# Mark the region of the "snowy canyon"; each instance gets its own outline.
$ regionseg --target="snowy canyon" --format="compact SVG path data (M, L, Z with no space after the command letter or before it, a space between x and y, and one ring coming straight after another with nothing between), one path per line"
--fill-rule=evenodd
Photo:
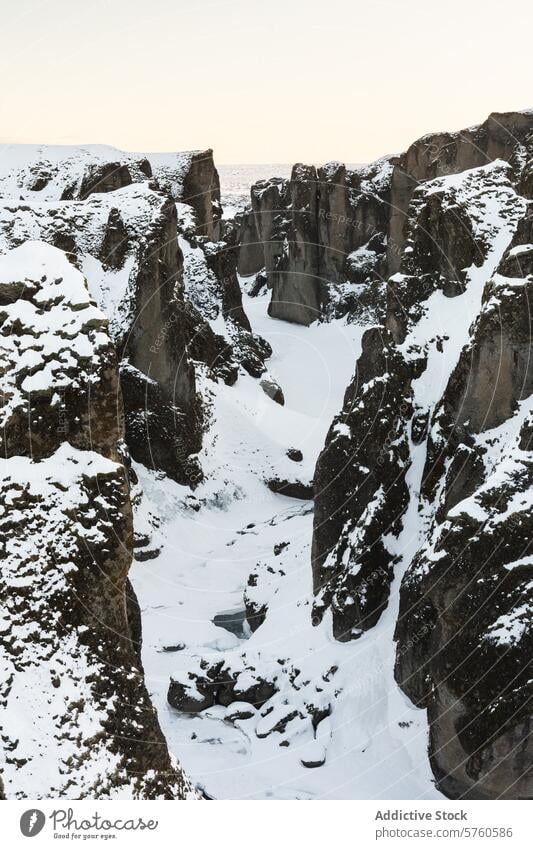
M483 799L532 798L531 681L533 578L531 297L533 293L533 112L494 113L482 124L459 132L425 135L402 153L362 166L295 164L290 173L254 182L247 203L225 203L212 151L133 154L106 146L0 145L0 348L2 437L0 524L0 723L2 727L0 798Z

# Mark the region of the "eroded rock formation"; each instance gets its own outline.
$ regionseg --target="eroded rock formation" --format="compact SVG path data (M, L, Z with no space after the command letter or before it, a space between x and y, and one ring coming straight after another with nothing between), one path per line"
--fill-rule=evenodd
M424 473L423 495L436 517L426 539L403 580L397 636L400 643L427 625L425 639L410 651L398 653L396 678L415 703L428 708L431 763L442 788L448 795L475 798L525 798L530 796L532 759L530 727L531 691L527 660L532 651L531 605L531 535L533 516L530 499L533 471L530 448L533 371L531 367L531 277L503 277L501 270L509 267L509 250L498 271L485 288L480 314L433 418Z
M252 295L271 289L269 315L302 325L339 318L363 326L362 350L340 411L330 428L313 477L298 448L262 475L261 485L269 498L300 499L285 510L279 535L252 570L237 614L244 636L231 632L237 643L220 661L195 654L172 676L167 699L177 711L224 708L224 723L252 720L257 740L271 736L286 748L303 734L310 745L302 752L301 765L319 769L332 733L329 718L343 689L351 686L337 659L323 668L315 658L292 657L290 645L267 658L237 641L282 620L281 584L294 579L294 562L308 562L309 535L303 544L293 528L310 516L314 497L313 590L303 595L294 583L291 599L313 634L331 627L335 638L360 646L398 607L395 680L429 720L431 763L439 788L451 798L531 798L530 677L527 668L531 652L531 457L533 379L530 363L533 232L533 112L493 115L481 126L415 141L405 154L352 170L337 162L321 167L294 165L291 178L257 182L251 192L251 206L230 223L220 219L220 191L211 151L145 157L95 147L61 155L41 149L25 167L0 177L0 246L8 269L0 287L3 327L4 502L5 593L9 628L0 634L7 670L2 697L8 710L6 795L183 796L191 791L177 767L170 760L142 680L140 610L127 580L133 537L128 482L136 483L128 452L140 463L196 487L203 481L198 454L209 425L213 380L232 386L246 373L257 379L260 400L281 414L284 389L265 371L270 346L254 334L244 308L237 274L256 278L246 283ZM36 729L24 729L24 738L14 718L21 699L34 706ZM57 763L42 762L35 735L48 733L58 753ZM158 556L137 528L139 560ZM237 535L273 533L270 523L246 525ZM42 274L29 265L44 258L56 270ZM109 321L89 301L80 273ZM211 624L225 628L231 612L221 612ZM189 494L190 510L201 511L201 500ZM27 264L22 273L12 273L18 256ZM88 723L80 731L79 712L84 709Z
M85 273L91 292L110 320L110 329L119 354L126 418L126 440L133 459L165 472L181 483L195 486L203 476L196 455L202 445L203 409L197 390L195 361L206 367L210 376L234 383L241 367L258 378L265 372L265 360L271 353L267 344L252 333L244 310L236 273L236 258L232 232L225 241L211 241L220 234L220 189L211 151L179 154L154 154L152 162L116 150L90 147L86 149L49 149L56 161L47 163L46 148L38 149L23 170L7 172L0 180L6 199L0 209L0 243L6 250L36 236L66 251L74 263ZM50 178L35 201L34 177L49 168ZM224 331L221 335L218 315L223 319Z
M386 318L382 326L365 332L362 353L342 410L331 427L315 473L315 523L313 557L317 617L330 609L336 638L349 640L375 624L386 605L393 573L406 569L400 595L396 677L415 704L428 708L431 763L441 789L451 797L531 797L530 704L528 657L531 651L530 498L531 477L530 432L532 383L530 285L531 212L527 189L532 157L533 113L516 115L492 116L482 127L460 134L423 138L402 157L394 169L391 231L400 250L388 280ZM407 173L412 179L404 198L402 227L394 217L402 205L394 194Z
M348 313L354 321L369 309L372 314L378 299L372 285L363 293L355 288L362 283L380 283L384 269L385 249L392 164L386 159L366 168L349 172L342 163L330 163L320 168L298 164L294 166L289 181L273 179L255 184L251 191L251 209L242 214L239 223L239 272L244 276L264 271L272 296L269 312L273 317L301 324L308 324L326 315Z
M5 758L1 767L6 797L119 798L183 798L194 791L171 759L146 690L138 652L138 626L129 620L134 601L127 577L132 555L133 532L128 480L123 460L124 427L115 348L108 332L107 319L90 299L83 276L56 247L29 241L0 258L0 350L2 378L2 508L0 521L2 628L0 633L2 730Z

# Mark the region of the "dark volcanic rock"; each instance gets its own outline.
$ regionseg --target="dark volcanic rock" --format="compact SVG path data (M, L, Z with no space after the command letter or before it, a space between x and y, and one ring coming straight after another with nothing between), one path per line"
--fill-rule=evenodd
M397 351L391 338L382 327L366 331L355 376L346 393L342 411L334 420L317 463L314 480L315 506L312 558L314 590L317 595L314 615L320 619L325 608L332 607L334 633L337 639L348 640L374 625L387 603L394 559L384 540L385 535L398 532L410 496L404 478L410 460L405 424L412 412L411 387L412 371Z
M153 407L147 407L131 380L124 384L124 393L133 392L132 398L126 398L128 441L131 437L134 456L153 459L151 464L184 483L183 466L192 469L192 479L197 480L197 461L188 462L186 451L195 454L202 444L202 406L197 395L194 360L207 364L210 376L231 383L237 379L240 365L255 377L265 373L264 359L271 354L268 344L251 333L235 271L236 257L234 242L208 242L219 235L219 183L211 151L177 154L154 154L153 163L116 151L117 158L106 163L109 150L66 149L64 160L52 163L36 161L15 177L28 193L41 170L50 176L45 202L22 211L20 201L5 208L1 239L8 248L34 234L68 252L73 262L87 271L89 286L110 319L112 336L122 360L136 372ZM209 274L215 309L223 314L228 333L214 333L206 316L191 303L178 236L176 200L187 219L194 217L196 242L192 245L202 256L198 289L206 290Z
M255 632L264 622L269 608L265 605L257 604L250 598L247 592L245 592L244 597L246 612L246 620L252 632Z
M112 162L99 165L90 166L83 178L79 191L79 200L86 200L92 193L105 193L114 191L132 183L132 179L128 166L119 162Z
M182 454L185 448L195 454L201 445L202 409L197 397L194 367L188 350L192 335L196 336L194 347L197 358L202 360L210 355L208 327L205 335L200 334L205 322L185 300L183 284L183 258L178 244L176 208L174 202L161 192L149 188L146 183L135 183L119 191L92 195L85 201L52 202L33 207L28 215L21 215L20 206L3 208L9 224L0 235L10 248L17 236L38 232L42 239L67 250L73 262L88 269L89 283L110 320L110 330L120 358L142 375L146 386L158 385L147 395L157 406L150 409L138 393L125 401L128 412L127 438L135 436L132 446L135 455L139 456L139 434L144 440L148 432L156 448L151 455L149 446L144 445L143 456L157 457L158 467L174 476L177 468L174 437L178 440L181 455L178 466L188 459ZM60 411L58 405L46 418L52 428ZM229 346L221 338L217 353ZM133 386L131 380L124 389L126 395ZM144 416L150 423L150 428L143 425ZM181 435L177 429L182 423L185 429ZM235 373L238 365L233 361L231 367Z
M220 283L220 297L223 315L229 318L247 332L251 332L251 326L242 304L242 295L237 276L236 267L237 257L235 243L227 242L210 243L206 248L206 256L208 267L212 269Z
M531 329L529 251L532 236L529 205L517 193L530 160L502 141L491 146L487 137L485 148L510 160L476 167L450 180L439 176L477 164L468 159L471 143L437 173L410 165L418 180L437 178L411 187L397 272L388 280L386 328L366 331L355 378L329 433L315 473L315 521L313 559L317 618L330 607L335 635L343 640L374 624L387 601L398 539L402 552L415 532L421 548L408 567L401 588L396 671L397 681L413 701L429 711L431 763L441 789L449 796L477 798L531 798L530 712L531 590L530 544L532 513L528 492L531 485Z
M183 193L179 200L192 206L197 215L199 227L198 233L206 236L211 240L215 241L219 238L221 209L220 204L220 187L219 176L214 162L212 149L204 151L199 151L192 154L189 166L183 181Z
M531 394L528 361L530 325L529 309L517 307L516 291L496 280L486 287L479 323L471 346L453 374L453 364L445 366L450 340L457 331L452 323L440 337L429 318L441 298L462 298L466 291L471 304L476 279L487 280L495 266L489 264L498 238L500 256L515 227L524 202L518 198L512 181L517 178L512 166L498 162L449 181L438 179L419 187L411 199L401 271L389 280L386 329L366 331L355 378L347 393L342 412L333 422L315 472L315 525L313 545L313 564L316 599L315 614L320 618L325 607L332 608L334 633L343 640L374 624L387 600L395 556L384 541L398 536L411 494L405 479L411 463L410 438L415 446L424 446L428 438L428 457L424 479L424 492L433 491L447 461L441 445L445 438L453 448L444 497L447 510L475 489L484 476L480 454L468 440L459 448L463 432L501 424L513 414L517 401ZM419 378L426 387L424 371L439 360L451 375L444 411L430 426L431 408L424 405L434 388L429 384L415 399L414 388ZM518 225L522 240L530 237L524 219ZM515 236L512 249L522 253ZM513 252L507 251L505 262L513 261ZM527 301L528 284L521 288ZM435 425L440 439L435 443Z
M216 688L215 683L206 678L201 680L194 679L189 686L182 683L171 679L167 696L168 703L177 710L184 713L198 713L207 708L212 707L215 703Z
M438 133L426 135L412 144L395 165L391 190L391 213L389 226L388 255L389 274L399 270L404 247L408 208L414 190L420 182L465 171L482 166L497 159L512 161L518 146L528 140L532 131L533 119L531 113L510 112L506 113L493 113L483 124L455 133Z
M298 164L293 167L289 188L291 218L286 231L286 243L271 272L267 266L267 272L272 283L272 299L269 306L269 314L273 317L300 324L310 324L320 317L323 299L322 285L319 274L317 196L317 176L315 167Z
M318 768L324 765L326 759L324 753L324 756L319 756L311 759L307 758L302 758L301 761L303 767L310 768Z
M125 438L132 457L147 467L157 470L164 469L170 477L182 484L188 484L194 488L203 478L201 467L194 455L201 448L202 419L195 417L194 407L188 414L170 401L159 383L148 378L142 372L125 363L121 368L121 387L124 399L125 427Z
M278 478L271 478L266 482L269 489L275 493L284 495L288 497L304 500L312 500L314 491L312 483L304 483L298 480L289 480Z
M183 280L184 310L183 319L186 326L189 353L193 359L206 363L215 375L219 375L228 383L235 383L240 365L253 377L260 377L266 370L265 361L272 353L270 346L265 340L253 333L243 308L241 292L237 277L236 268L235 234L230 230L225 236L226 240L214 243L186 232L180 239L184 254ZM220 334L220 317L225 327L225 336Z
M141 638L138 606L127 577L131 561L133 533L127 471L122 462L123 419L116 358L105 318L90 299L82 276L57 248L30 241L1 258L0 358L4 381L2 421L4 463L1 487L0 554L3 563L0 589L4 618L0 639L3 674L0 686L3 742L7 753L1 770L7 798L108 798L123 795L133 798L182 798L193 793L190 785L171 760L145 685L139 658ZM31 722L20 725L21 705L31 708Z
M273 292L269 312L274 317L306 325L328 314L374 315L380 307L374 291L356 292L350 284L366 284L381 279L384 272L389 187L392 167L387 159L367 168L348 172L342 163L330 163L320 168L298 164L293 167L290 181L275 179L257 182L251 189L251 209L238 218L237 235L240 245L238 266L240 274L249 275L265 270L266 282ZM262 288L264 278L258 274L257 287Z
M258 273L264 268L265 258L264 246L260 239L255 217L253 210L249 208L239 213L235 216L236 234L236 239L238 246L238 271L242 276L247 277Z
M452 798L531 798L531 694L528 668L533 636L530 552L533 517L529 498L533 469L528 437L531 415L527 401L533 390L530 356L532 280L507 278L500 273L509 269L509 251L505 254L497 274L485 286L481 311L432 421L422 490L437 519L402 581L400 615L396 631L397 645L396 679L414 702L429 709L431 763L441 789ZM516 231L525 232L522 222Z
M109 213L104 237L100 251L100 260L106 266L118 270L123 267L126 257L130 249L128 230L117 208L112 208Z
M195 387L194 370L186 355L186 339L181 315L183 307L180 291L183 258L177 242L177 218L175 204L169 201L161 207L160 214L146 237L146 248L137 274L133 326L129 329L124 341L124 354L134 366L153 380L157 381L168 398L178 405L189 408L195 404Z
M251 187L251 208L240 215L238 220L237 241L239 247L238 270L241 275L246 276L256 273L265 268L267 273L274 270L283 248L283 228L287 218L287 206L289 202L288 180L273 178L273 179L260 181Z
M196 392L194 367L188 356L187 310L182 291L182 256L177 239L177 221L175 205L169 201L161 209L161 214L145 238L145 249L136 278L132 325L125 336L121 352L131 369L122 368L123 393L127 418L126 437L133 456L150 467L161 468L180 483L196 482L202 477L197 463L189 459L189 454L196 453L201 447L202 421L201 405Z
M246 684L240 685L238 673L225 666L222 662L211 664L202 659L199 672L189 672L186 682L171 680L168 693L168 703L181 712L196 713L216 704L228 706L235 702L246 702L258 708L267 702L275 693L277 689L274 681L270 681L259 675L255 675L252 669L246 671Z
M283 392L280 386L271 378L263 378L260 382L261 387L267 396L280 405L283 406L285 402Z

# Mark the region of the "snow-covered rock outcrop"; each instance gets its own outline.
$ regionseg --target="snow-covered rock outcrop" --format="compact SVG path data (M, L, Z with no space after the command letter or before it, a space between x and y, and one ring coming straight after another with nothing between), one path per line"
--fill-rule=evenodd
M117 363L106 317L90 298L83 276L60 250L41 242L29 241L0 257L0 366L3 378L1 416L2 437L0 530L2 623L0 628L2 740L5 752L1 769L6 798L132 798L181 798L192 793L191 786L170 757L144 683L136 624L136 600L128 580L133 534L128 479L122 456L124 429Z
M403 154L360 167L295 165L290 179L259 181L251 189L251 205L232 220L220 218L218 180L210 153L132 155L105 148L12 150L0 171L0 249L6 269L20 256L32 271L4 275L0 310L4 323L4 461L7 627L0 633L7 664L5 695L10 723L6 794L64 792L83 795L170 796L191 792L164 748L111 746L106 730L129 725L153 742L160 733L144 688L139 658L141 614L145 676L170 749L209 796L307 798L531 798L530 770L531 536L531 454L533 377L530 364L533 255L533 112L496 115L469 131L425 136ZM26 753L17 741L13 699L34 700L37 728L53 734L57 715L67 732L59 737L61 768L36 766L44 756L30 728ZM62 684L88 692L87 725L73 712ZM31 264L49 258L55 271L44 278ZM138 553L130 576L141 606L126 581L132 544ZM93 743L94 760L83 759L85 733ZM135 517L133 544L128 481ZM50 788L36 783L51 774Z
M457 133L435 133L418 140L402 155L385 157L368 166L348 170L342 163L332 162L319 168L301 164L294 165L290 180L274 178L259 182L251 188L251 205L237 216L239 251L239 272L244 276L256 275L255 290L267 284L272 291L270 310L273 317L304 324L334 315L348 314L352 320L381 321L384 301L384 280L399 270L404 256L407 211L419 183L441 176L457 174L499 159L510 162L517 175L521 171L531 132L531 112L492 113L483 124ZM460 236L461 222L457 221L454 233L450 223L453 211L447 223L450 239ZM524 185L533 178L529 171L522 174Z
M531 304L533 281L527 267L512 277L504 275L517 252L516 237L484 291L481 308L443 396L431 417L421 496L422 509L433 517L426 538L403 579L397 637L400 642L426 624L426 638L397 657L396 678L415 703L427 707L430 726L430 750L434 771L447 795L455 796L527 798L531 793L529 770L532 758L530 726L531 682L528 668L533 646L533 559L531 553L533 525L533 456L531 452L533 373L531 366ZM522 221L531 229L531 203Z
M351 776L358 793L435 792L458 798L531 798L530 700L529 661L531 649L531 418L532 414L531 325L533 112L490 117L479 129L420 140L404 155L368 168L374 191L346 192L347 173L336 165L327 171L338 182L325 194L326 175L297 165L290 181L272 180L252 188L252 211L239 216L241 271L258 274L249 294L265 302L264 285L272 287L269 315L306 325L311 338L344 312L343 329L357 325L363 337L356 371L328 433L313 476L314 520L311 551L298 535L306 511L293 506L257 527L250 521L239 533L273 541L251 570L244 593L244 610L234 610L235 623L245 616L248 628L220 653L207 650L175 664L168 693L169 704L182 713L233 725L233 740L252 740L249 750L285 764L291 785L328 793L320 783L299 775L294 762L332 777L343 752L350 750L353 770L370 776L372 791ZM371 263L369 239L347 252L348 210L361 204L359 223L370 215L370 227L381 227ZM401 184L400 168L411 172L402 202L391 206L390 191ZM310 591L297 570L307 557L312 561L313 587ZM430 757L426 760L425 718L417 708L427 709ZM432 767L438 790L431 787L421 761ZM230 540L231 552L247 551L245 541ZM332 209L321 231L319 209ZM411 709L394 683L393 669L398 686L413 700ZM228 612L212 622L231 621Z
M220 185L212 150L168 153L134 154L103 145L69 146L34 145L16 145L2 144L0 148L0 197L6 200L47 201L86 199L92 194L110 192L152 177L174 200L188 205L199 233L214 241L219 237L220 201Z
M533 113L513 117L519 136L513 139L505 122L506 143L481 148L484 157L505 153L506 158L455 173L464 164L461 157L448 162L448 176L422 181L411 191L405 219L399 270L387 281L387 316L382 326L366 331L356 372L340 414L334 420L316 468L313 561L316 616L329 612L337 639L355 639L377 622L387 606L393 576L406 570L400 594L401 612L397 627L397 680L417 705L428 707L431 763L440 786L447 795L478 798L530 796L532 791L526 765L529 759L530 694L527 671L533 598L529 563L531 462L529 433L532 402L530 278L531 206L528 179L532 161ZM474 142L455 140L465 155Z
M91 293L110 320L110 329L121 361L121 380L125 406L126 441L134 459L166 472L178 481L195 486L202 473L195 456L200 449L205 425L203 406L196 387L196 370L206 369L213 378L235 383L241 368L257 377L263 374L270 348L253 334L244 312L235 269L235 249L230 241L211 241L220 234L219 185L211 151L179 154L154 154L148 159L101 146L81 148L4 146L0 158L0 249L7 250L29 239L40 239L63 249L86 277ZM35 188L35 175L43 177Z
M290 180L272 179L255 184L251 191L251 208L238 216L239 272L244 276L263 272L257 278L259 286L263 279L272 291L269 313L275 318L306 325L324 316L350 314L353 321L368 311L373 314L379 302L379 286L386 256L386 235L389 212L390 185L393 171L392 161L386 158L367 168L348 170L343 164L334 162L319 168L298 164L293 167ZM368 287L363 293L361 283L378 282L378 287Z

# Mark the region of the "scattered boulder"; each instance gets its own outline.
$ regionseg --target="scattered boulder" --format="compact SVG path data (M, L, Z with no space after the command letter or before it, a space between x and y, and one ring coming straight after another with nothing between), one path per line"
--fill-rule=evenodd
M289 480L276 477L267 480L266 484L271 491L288 497L307 501L313 499L314 495L313 483L307 483L297 480Z
M170 705L177 710L183 713L198 713L214 705L216 691L214 682L210 681L206 678L200 680L189 675L192 681L188 684L171 679L167 695L167 700Z
M224 720L233 724L240 721L245 721L252 718L256 715L256 710L247 703L245 702L234 702L229 706L224 718Z
M305 745L304 750L300 757L300 761L303 766L310 769L322 767L326 760L326 748L322 743L316 740L312 740Z
M273 378L263 378L260 382L261 387L267 396L280 405L283 406L285 402L283 392L281 388Z
M249 290L250 297L257 297L268 289L268 279L265 273L261 271L257 274L253 283Z
M205 660L200 662L201 672L189 672L186 681L178 681L171 679L167 697L169 704L181 712L196 713L216 704L228 707L235 702L246 703L258 708L265 704L277 691L275 680L269 680L258 674L251 667L239 672L233 671L221 662L211 665Z
M273 733L283 733L291 722L296 719L303 719L302 715L298 709L289 704L280 706L272 709L263 715L256 727L255 732L258 738L263 739Z

